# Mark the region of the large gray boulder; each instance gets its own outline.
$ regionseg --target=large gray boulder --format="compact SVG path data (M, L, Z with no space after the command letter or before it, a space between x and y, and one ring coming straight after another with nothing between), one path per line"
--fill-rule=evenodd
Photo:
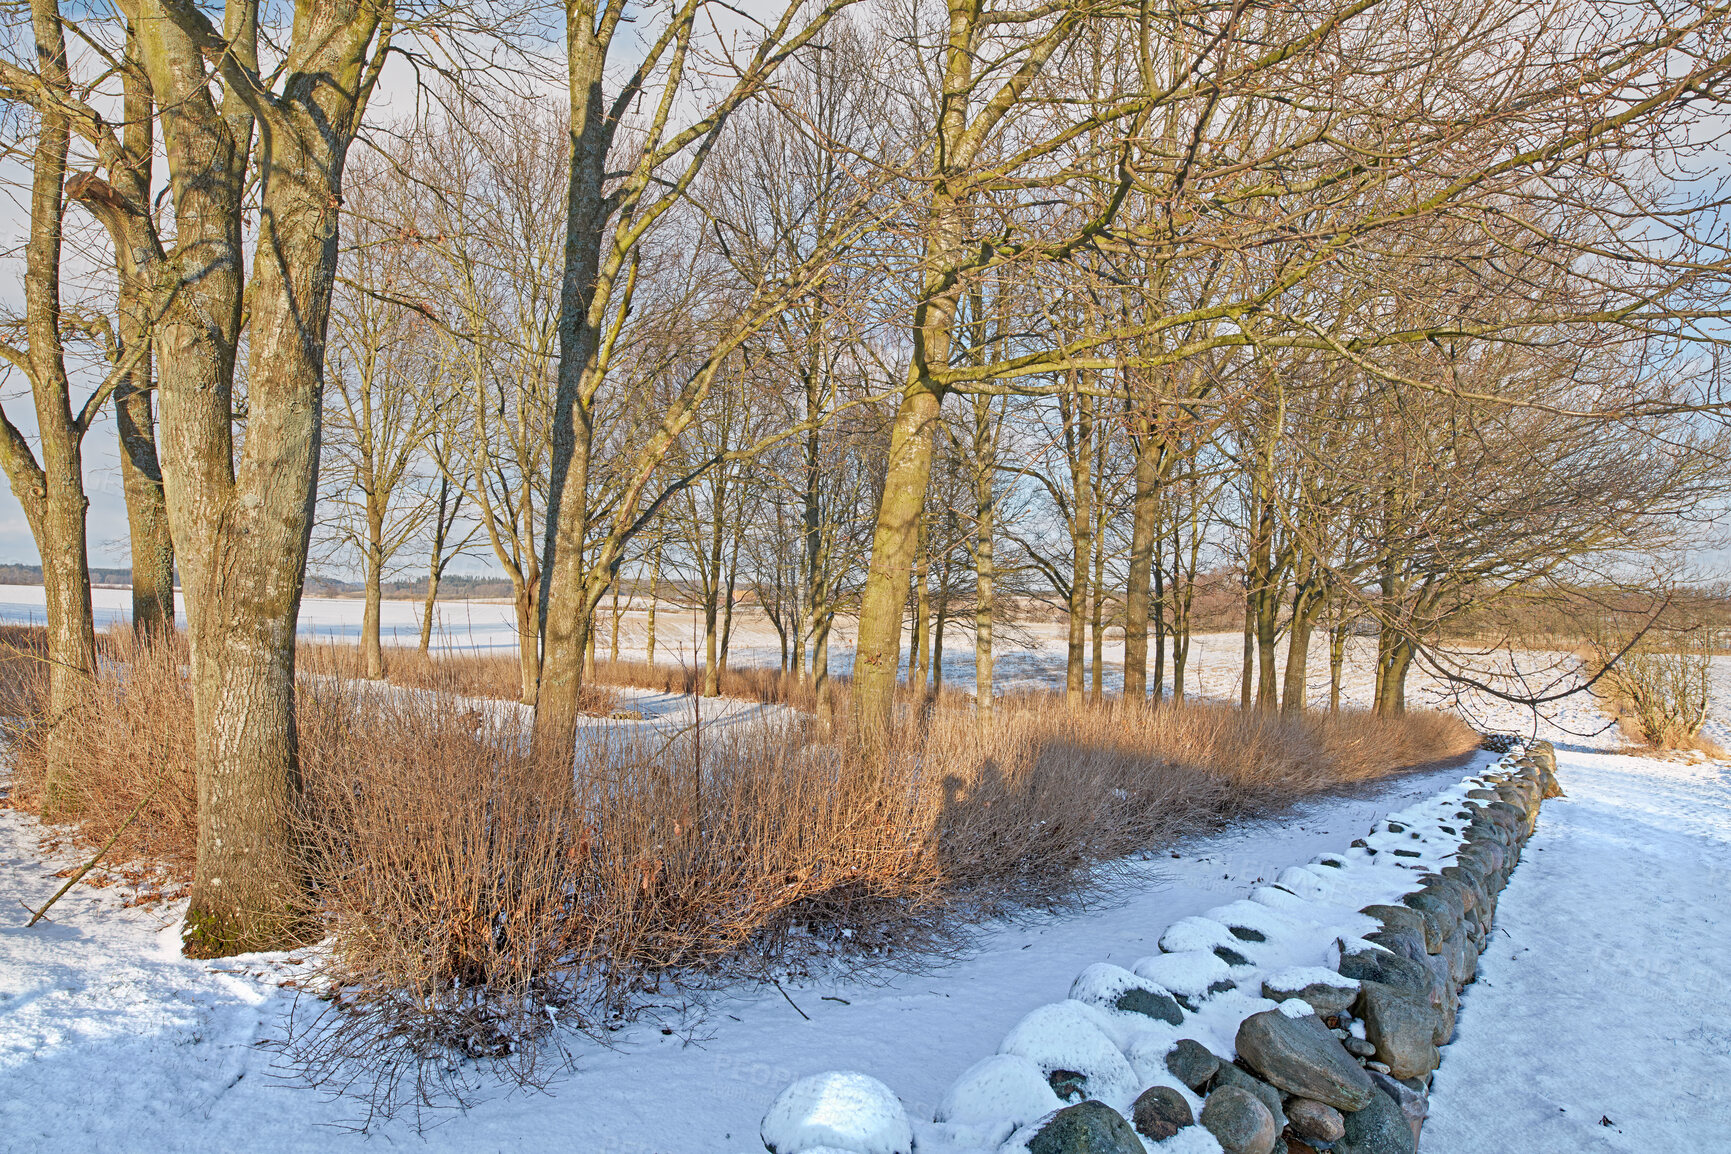
M1253 1014L1242 1021L1234 1039L1239 1058L1269 1084L1288 1093L1316 1100L1345 1111L1361 1110L1374 1092L1372 1081L1316 1016L1291 1017L1278 1009Z
M1363 936L1365 940L1381 946L1396 954L1423 965L1428 954L1425 937L1422 932L1416 933L1410 930L1386 928Z
M1376 1049L1376 1059L1389 1067L1390 1074L1397 1078L1421 1077L1436 1068L1440 1060L1434 1039L1438 1030L1437 1012L1429 1003L1412 991L1373 981L1363 981L1355 1012L1364 1022L1366 1038Z

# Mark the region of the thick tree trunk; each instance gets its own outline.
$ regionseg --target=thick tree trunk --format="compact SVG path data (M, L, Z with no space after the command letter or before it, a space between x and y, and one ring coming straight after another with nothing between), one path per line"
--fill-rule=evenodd
M1254 681L1256 594L1250 583L1253 579L1247 568L1243 610L1241 675L1240 682L1240 708L1247 711L1252 707Z
M948 356L927 354L916 359L892 425L884 493L879 505L870 564L862 593L853 681L852 732L855 740L864 750L881 749L889 734L899 667L903 612L930 472L933 446L941 399L934 385L919 372L923 360L942 365ZM949 314L925 336L925 343L942 340L947 354L949 320L953 313L953 302Z
M1405 683L1413 658L1411 643L1386 627L1379 639L1379 657L1375 707L1378 715L1388 717L1399 716L1405 713Z
M570 153L566 197L566 230L558 327L560 354L550 457L549 494L538 611L542 648L533 737L536 756L560 765L572 755L586 658L601 592L584 569L584 541L587 524L587 494L595 423L585 389L600 349L600 321L608 293L599 288L603 234L608 213L604 199L609 133L604 85L613 25L597 28L592 9L570 2L565 10Z
M336 263L343 163L364 99L363 74L380 11L340 1L296 22L296 43L269 133L261 137L261 208L249 300L248 424L243 450L232 476L230 394L192 396L198 374L163 384L163 428L177 433L163 454L169 509L195 604L192 671L200 803L198 863L187 919L186 951L206 956L277 947L299 940L308 927L305 883L294 813L301 787L295 724L295 633L316 492L326 329ZM229 8L231 53L251 63L252 10ZM239 183L224 208L239 236ZM153 66L152 79L162 107L172 98ZM202 174L202 166L181 164L176 183Z

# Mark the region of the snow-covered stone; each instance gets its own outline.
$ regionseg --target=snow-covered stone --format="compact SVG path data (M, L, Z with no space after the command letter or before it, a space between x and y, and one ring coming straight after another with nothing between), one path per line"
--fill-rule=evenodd
M1000 1054L1021 1056L1034 1062L1047 1077L1059 1069L1084 1075L1088 1095L1114 1105L1129 1103L1140 1089L1139 1079L1126 1057L1101 1028L1089 1007L1079 1002L1067 1001L1041 1006L1030 1012L1010 1031L999 1048Z
M1217 991L1216 987L1232 984L1231 968L1208 949L1162 954L1142 959L1135 964L1132 971L1172 992L1192 999L1202 999Z
M761 1123L760 1134L766 1149L775 1154L817 1154L821 1151L844 1151L848 1154L912 1154L913 1132L902 1103L886 1085L866 1074L849 1071L833 1071L805 1077L789 1085L774 1101Z
M1106 963L1096 963L1083 970L1071 987L1069 998L1106 1012L1134 1013L1176 1025L1182 1021L1182 1011L1170 992L1153 982L1121 967Z
M1015 1054L994 1054L974 1064L946 1091L934 1115L934 1121L973 1126L1002 1126L1004 1131L995 1138L999 1142L1011 1132L1060 1108L1063 1104L1051 1088L1041 1067L1028 1057Z

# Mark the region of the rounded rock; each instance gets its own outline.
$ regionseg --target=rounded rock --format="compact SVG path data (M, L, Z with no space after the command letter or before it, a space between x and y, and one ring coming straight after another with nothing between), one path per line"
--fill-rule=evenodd
M1305 1140L1331 1143L1341 1138L1345 1132L1344 1120L1341 1112L1323 1102L1302 1098L1295 1098L1286 1105L1289 1129L1298 1137Z
M1212 1134L1226 1154L1271 1154L1278 1136L1273 1117L1262 1102L1248 1092L1232 1086L1226 1086L1216 1090L1205 1102L1200 1119L1202 1126Z
M1199 1091L1216 1075L1222 1064L1220 1059L1200 1043L1192 1039L1182 1039L1168 1053L1165 1060L1168 1071L1182 1083L1194 1091Z
M1123 1117L1100 1101L1091 1099L1057 1111L1025 1144L1030 1154L1143 1154L1145 1148L1130 1124Z
M1193 1125L1195 1120L1190 1104L1179 1091L1167 1086L1153 1086L1143 1092L1136 1100L1132 1109L1132 1121L1137 1132L1152 1140L1159 1141L1174 1136L1180 1129Z

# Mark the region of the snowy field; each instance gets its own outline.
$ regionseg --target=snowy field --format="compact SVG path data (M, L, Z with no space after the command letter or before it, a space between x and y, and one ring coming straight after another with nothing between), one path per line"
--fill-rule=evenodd
M1119 899L1061 915L1039 914L985 928L968 955L925 972L786 983L805 1018L773 987L714 998L703 1010L670 1004L604 1046L573 1038L571 1067L543 1094L498 1092L420 1134L404 1119L362 1135L345 1128L358 1107L285 1079L269 1046L293 1003L294 954L196 963L179 956L179 908L125 908L126 889L77 887L42 926L24 930L25 910L48 898L73 854L44 846L42 826L12 810L0 810L0 922L0 1151L580 1150L597 1154L737 1154L761 1150L756 1127L773 1096L792 1079L824 1069L860 1069L886 1081L913 1111L929 1114L939 1094L1032 1008L1060 997L1083 966L1103 959L1125 965L1150 953L1167 924L1241 896L1283 867L1344 846L1379 818L1460 779L1467 768L1410 776L1362 796L1322 799L1279 821L1251 824L1128 868L1129 885ZM1436 1081L1425 1153L1731 1150L1731 988L1723 977L1731 870L1731 778L1726 764L1622 757L1592 703L1569 701L1540 721L1485 702L1468 704L1477 722L1553 739L1567 798L1551 801L1499 907L1498 926ZM1237 635L1204 639L1205 685L1222 696L1236 693ZM1024 651L1022 676L1044 685L1062 671L1062 647L1049 639ZM1713 733L1731 744L1731 667L1719 664ZM1364 700L1369 671L1356 659L1347 682L1349 700ZM359 618L360 601L325 601L318 612ZM665 715L690 706L672 698L648 702ZM1430 700L1439 690L1415 679L1413 697ZM506 605L493 625L510 630Z

